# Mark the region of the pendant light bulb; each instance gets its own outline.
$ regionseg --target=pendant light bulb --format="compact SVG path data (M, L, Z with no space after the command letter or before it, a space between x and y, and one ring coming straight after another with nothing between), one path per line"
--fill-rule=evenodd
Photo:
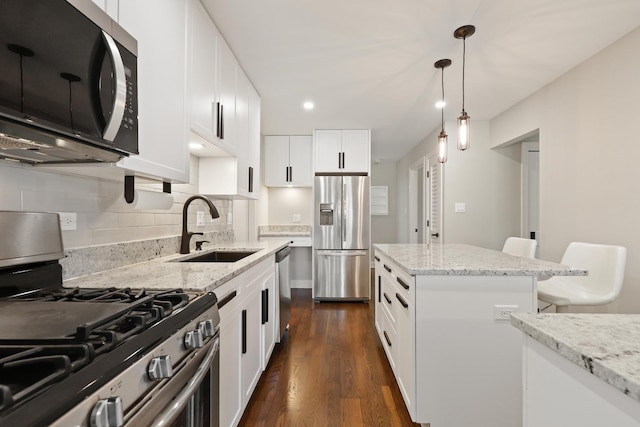
M441 110L441 130L438 137L438 142L437 146L438 154L438 163L444 163L447 161L448 143L448 136L444 129L444 104ZM444 69L452 64L450 59L442 59L434 62L434 67L441 69L441 79L442 98L443 105L445 100L444 87Z
M469 147L469 132L470 118L464 110L457 120L458 138L457 145L457 149L463 151L467 150Z
M448 141L448 135L442 130L439 135L438 138L438 156L437 158L439 163L444 163L447 161Z
M466 113L464 104L465 100L465 74L466 52L466 44L465 42L466 38L472 36L475 32L475 26L471 25L467 25L460 27L454 31L454 37L463 40L463 52L462 75L462 111L457 120L458 138L457 145L457 149L463 151L470 149L470 116Z

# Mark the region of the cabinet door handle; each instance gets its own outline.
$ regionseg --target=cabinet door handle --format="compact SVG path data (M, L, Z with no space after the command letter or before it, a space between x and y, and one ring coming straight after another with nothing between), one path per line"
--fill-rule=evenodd
M221 102L220 104L220 134L219 138L222 139L224 139L224 115L223 106Z
M381 276L378 276L378 301L380 304L381 300Z
M398 294L396 292L396 297L403 307L406 308L408 307L408 303Z
M248 192L253 192L253 178L254 176L253 171L253 167L249 167L248 170Z
M343 153L339 152L338 153L338 169L342 168L341 167L341 154Z
M289 182L292 182L293 181L292 170L292 166L289 166Z
M343 168L345 168L345 154L346 153L342 152L342 163L341 168L345 169Z
M392 303L392 300L388 297L386 293L382 294L384 295L384 297L389 305Z
M401 278L397 277L397 281L405 290L409 290L410 286L404 282Z
M220 102L216 102L216 137L220 138L221 134L221 104Z
M376 256L374 256L374 257L376 261L380 261L380 258Z
M262 289L262 323L263 325L269 321L268 316L268 289L264 289L263 291Z
M388 346L391 347L392 347L392 344L386 332L387 331L383 331L384 336Z
M392 271L392 269L385 264L383 264L383 265L386 271L387 270L390 274Z
M290 166L286 166L285 170L286 178L285 177L285 182L290 182L289 167Z
M242 310L242 340L242 354L246 354L247 352L247 310L245 309L246 310Z

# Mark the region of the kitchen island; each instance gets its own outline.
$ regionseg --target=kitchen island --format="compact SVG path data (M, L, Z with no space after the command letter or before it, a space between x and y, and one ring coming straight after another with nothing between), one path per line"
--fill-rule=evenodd
M376 277L375 282L376 328L413 421L437 427L477 426L510 427L522 425L522 336L509 323L511 312L537 312L536 284L538 276L569 275L586 275L586 271L546 261L518 257L497 251L464 245L375 244Z
M640 426L640 315L628 314L539 314L517 313L512 316L511 323L523 333L523 374L524 412L523 425L553 427L576 425L591 427L607 425L619 427Z

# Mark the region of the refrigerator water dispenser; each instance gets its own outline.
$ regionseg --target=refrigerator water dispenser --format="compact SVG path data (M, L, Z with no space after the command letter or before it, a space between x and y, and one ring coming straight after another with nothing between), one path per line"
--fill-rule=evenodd
M321 225L328 225L330 226L334 224L334 204L330 203L320 203L319 207L320 212L319 223Z

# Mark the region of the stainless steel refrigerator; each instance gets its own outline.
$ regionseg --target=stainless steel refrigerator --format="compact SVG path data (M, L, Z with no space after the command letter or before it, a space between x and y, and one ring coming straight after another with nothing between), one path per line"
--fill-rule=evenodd
M314 220L313 297L315 301L328 300L370 300L370 178L366 176L331 176L316 176L314 184Z

